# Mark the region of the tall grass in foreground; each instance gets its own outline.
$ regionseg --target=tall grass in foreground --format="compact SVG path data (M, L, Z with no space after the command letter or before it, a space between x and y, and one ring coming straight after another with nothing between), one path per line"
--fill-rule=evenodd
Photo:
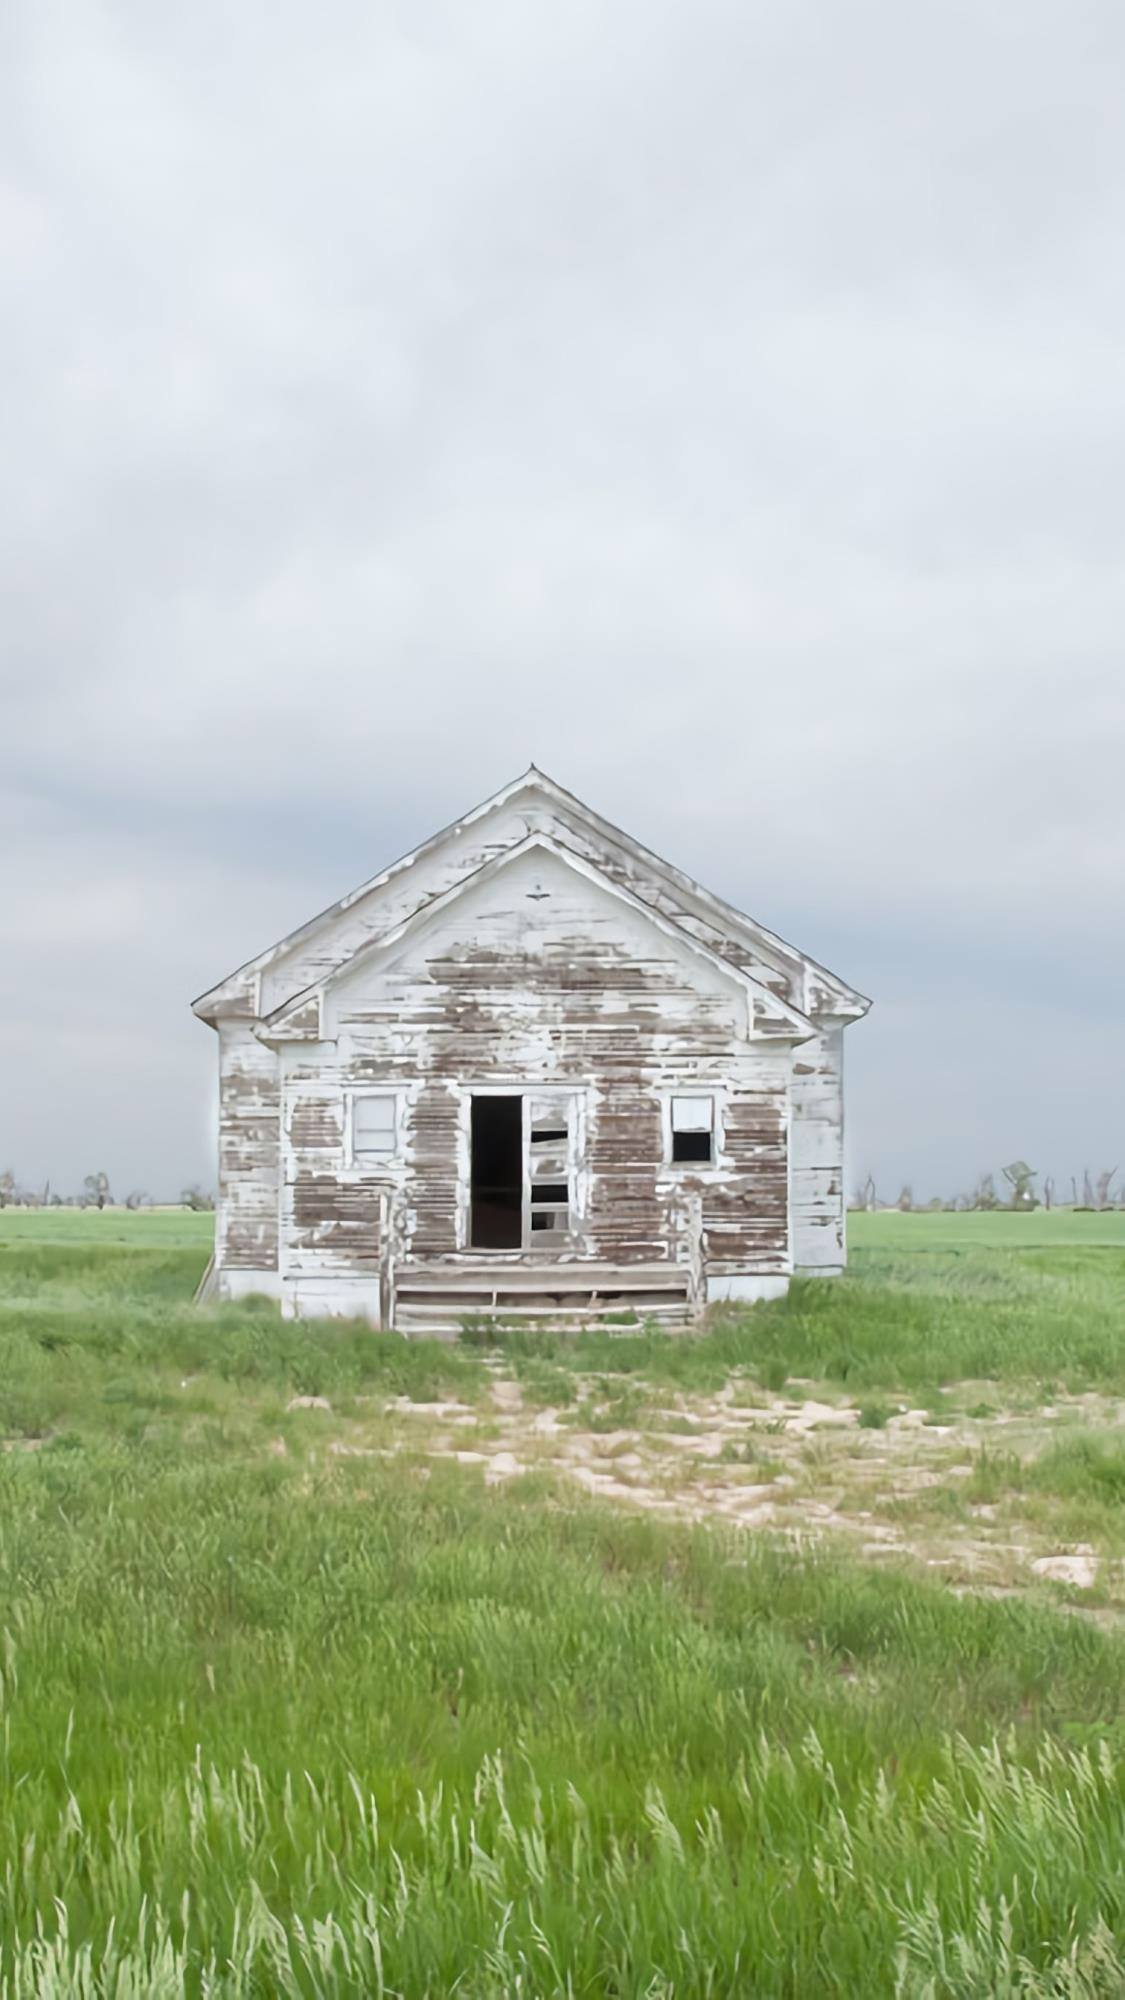
M537 1483L488 1495L461 1468L261 1460L214 1425L191 1437L75 1442L0 1461L0 1993L550 1995L1070 1992L1120 1991L1125 1820L1120 1643L1088 1626L1023 1606L958 1599L929 1585L563 1501Z
M185 1302L202 1260L198 1244L89 1237L60 1246L13 1239L0 1254L0 1649L0 1997L200 1995L610 1996L625 2000L704 1995L1107 1996L1125 1991L1125 1649L1117 1634L1025 1604L962 1598L921 1580L594 1507L537 1476L488 1493L461 1467L329 1456L321 1417L285 1411L294 1392L376 1410L392 1394L482 1396L488 1377L479 1353L376 1335L360 1325L291 1324L252 1304L194 1313ZM1061 1250L865 1259L861 1275L719 1323L696 1339L640 1335L510 1338L509 1361L553 1395L577 1370L715 1387L730 1374L827 1376L854 1390L983 1375L1125 1387L1121 1252ZM1069 1440L1034 1466L994 1468L1051 1502L1121 1506L1120 1452Z
M225 1772L196 1763L161 1800L161 1822L191 1845L193 1883L174 1907L151 1904L145 1892L144 1840L127 1801L101 1856L91 1856L79 1809L70 1803L44 1837L45 1862L116 1914L79 1939L64 1901L49 1924L9 1941L1 1990L12 1996L221 1994L622 1995L894 1992L903 1995L1107 1996L1125 1991L1125 1958L1098 1908L1125 1826L1118 1773L1109 1759L1049 1745L1022 1763L998 1746L945 1745L929 1792L907 1805L881 1774L847 1790L811 1730L794 1752L761 1736L745 1750L721 1801L677 1819L653 1783L626 1838L600 1828L576 1784L541 1788L525 1769L510 1775L500 1754L484 1760L463 1797L421 1792L391 1829L353 1771L321 1785L294 1773L273 1793L252 1760ZM303 1897L279 1892L270 1858L280 1830L308 1856ZM1027 1934L1052 1940L1047 1952L1022 1948ZM245 1886L232 1895L223 1884L233 1873Z

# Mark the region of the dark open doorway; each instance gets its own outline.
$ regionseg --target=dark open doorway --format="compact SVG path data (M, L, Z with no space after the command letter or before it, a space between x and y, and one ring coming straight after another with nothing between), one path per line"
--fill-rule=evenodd
M472 1247L504 1249L522 1248L523 1170L522 1098L518 1095L506 1096L484 1095L471 1098L471 1195L470 1242Z

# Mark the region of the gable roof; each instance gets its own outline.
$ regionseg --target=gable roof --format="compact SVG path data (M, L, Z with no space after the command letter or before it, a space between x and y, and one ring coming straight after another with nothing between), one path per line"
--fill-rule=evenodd
M817 1032L811 1020L742 967L737 966L555 838L537 830L498 853L427 901L387 932L375 938L332 971L273 1010L254 1030L264 1042L320 1039L322 1030L321 1003L326 990L361 966L392 950L475 888L486 885L522 856L535 851L547 852L630 909L680 949L710 965L735 986L743 989L751 1003L750 1022L761 1021L760 1032L799 1043Z
M197 1015L213 1024L225 1013L256 1017L262 974L324 933L357 905L451 843L459 833L496 815L524 792L555 811L603 852L603 860L636 877L633 886L638 900L654 912L660 894L688 907L688 916L714 932L717 955L738 969L739 954L761 957L802 980L804 998L814 984L822 997L808 1009L812 1018L856 1019L868 1010L869 1000L815 960L712 893L601 816L534 765L464 815L253 958L192 1002ZM675 926L685 938L694 935L683 922ZM419 915L433 899L431 895L418 906Z

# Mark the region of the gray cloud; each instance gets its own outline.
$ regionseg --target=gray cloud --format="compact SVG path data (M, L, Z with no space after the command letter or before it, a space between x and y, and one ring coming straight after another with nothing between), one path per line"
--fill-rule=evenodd
M167 1188L206 1173L210 1037L185 1014L190 994L536 758L602 810L873 992L878 1010L852 1038L855 1161L943 1187L1016 1150L1065 1172L1113 1152L1125 1111L1115 1027L1120 1014L1125 582L1119 553L1125 409L1125 144L1117 101L1125 28L1116 5L748 4L393 6L153 8L45 0L9 14L1 58L0 273L7 446L0 472L5 853L19 855L0 886L6 1064L0 1075L0 1150L29 1175L74 1178L102 1157L118 1179Z

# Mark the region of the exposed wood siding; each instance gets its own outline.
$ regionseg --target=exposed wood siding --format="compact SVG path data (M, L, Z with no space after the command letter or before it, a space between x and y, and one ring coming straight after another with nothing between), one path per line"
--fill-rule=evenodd
M319 1171L298 1156L294 1161L294 1179L286 1182L284 1205L286 1237L283 1264L284 1276L325 1272L378 1273L381 1241L380 1184L373 1178L352 1181L340 1176L329 1163Z
M347 973L326 993L324 1043L286 1047L286 1270L355 1270L376 1261L379 1189L398 1201L403 1257L410 1261L450 1257L463 1248L467 1094L474 1086L573 1087L584 1103L581 1195L567 1238L535 1245L535 1260L592 1258L619 1265L676 1256L683 1195L697 1180L665 1161L662 1095L673 1088L713 1090L724 1109L726 1140L722 1165L706 1170L702 1217L720 1260L749 1270L786 1268L786 1089L789 1049L747 1040L748 1000L740 983L687 948L669 945L647 920L552 856L524 856L484 890L469 892L390 964L375 962ZM346 1092L376 1085L402 1093L401 1153L395 1161L363 1174L344 1160Z
M613 1262L640 1262L675 1255L669 1200L657 1190L663 1170L663 1131L660 1099L656 1093L657 1081L668 1078L667 1059L659 1060L647 1034L632 1042L623 1072L615 1078L603 1072L602 1087L591 1110L589 1124L590 1210L586 1237L594 1254Z
M459 1101L449 1079L441 1080L430 1073L407 1112L410 1180L407 1184L403 1236L404 1255L420 1259L451 1254L457 1247L460 1140ZM423 1028L417 1045L423 1053L427 1034Z
M276 1270L278 1249L279 1155L279 1093L277 1057L242 1022L224 1021L220 1028L219 1190L216 1224L216 1263L220 1268Z
M843 1142L843 1028L838 1026L826 1030L794 1051L792 1086L791 1185L794 1266L813 1271L839 1269L845 1261L845 1216Z
M703 905L648 866L625 845L606 844L593 837L577 816L541 803L513 801L483 822L455 828L441 847L365 895L267 967L262 978L261 1012L269 1013L349 961L358 952L533 831L548 834L740 968L755 972L770 988L799 1007L804 1005L804 960L754 944L725 928Z
M380 1177L359 1177L350 1171L345 1155L346 1103L336 1066L320 1064L315 1051L284 1049L282 1056L282 1274L288 1278L341 1271L358 1274L378 1272L381 1235Z
M469 1232L470 1092L566 1093L566 1186L553 1202L566 1227L532 1233L533 1203L525 1181L520 1259L574 1262L609 1271L687 1257L697 1297L702 1274L747 1282L717 1296L755 1297L795 1267L829 1272L844 1263L842 1027L866 1008L862 995L635 843L535 770L202 997L196 1010L220 1028L221 1098L217 1264L243 1292L272 1272L277 1290L306 1310L370 1310L372 1287L387 1309L397 1268L466 1260ZM715 1158L698 1165L670 1160L670 1093L712 1093L718 1108ZM396 1093L395 1148L351 1152L352 1096L362 1089Z
M756 1082L747 1081L729 1098L725 1111L724 1157L731 1163L731 1172L718 1180L702 1183L702 1206L705 1256L710 1270L777 1271L779 1250L787 1236L788 1170L786 1062L770 1076L760 1076Z

